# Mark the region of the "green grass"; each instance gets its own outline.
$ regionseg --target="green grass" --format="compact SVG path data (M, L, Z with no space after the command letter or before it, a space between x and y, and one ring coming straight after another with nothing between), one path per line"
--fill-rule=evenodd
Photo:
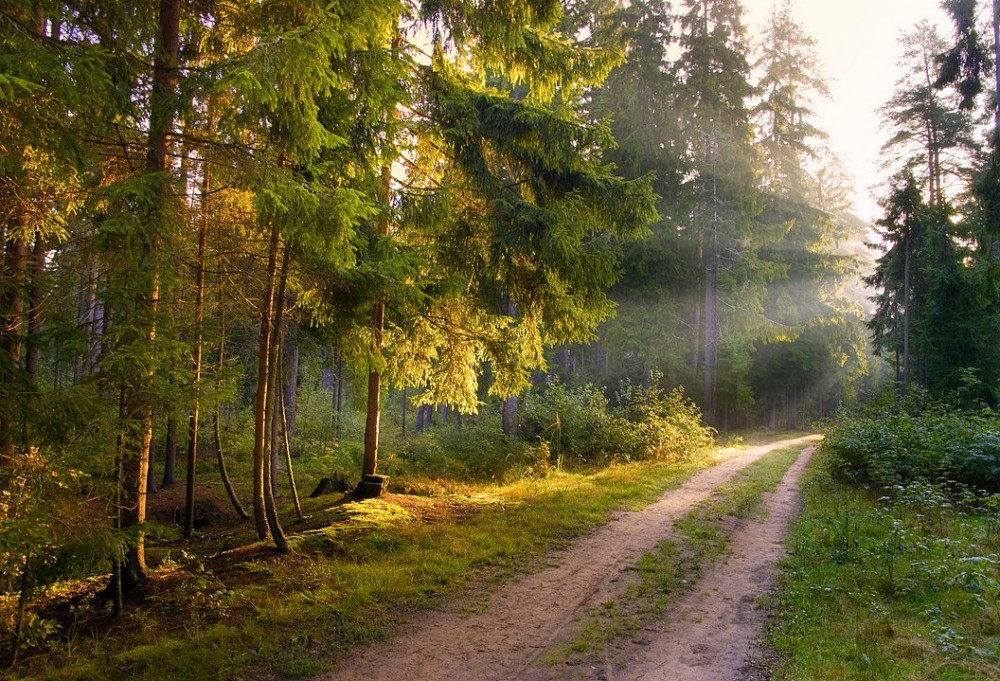
M263 547L241 547L242 536L221 541L237 549L219 567L203 555L172 555L154 575L155 586L144 604L129 607L123 619L110 628L104 622L91 629L82 626L44 653L29 658L13 671L25 679L158 679L212 680L264 676L301 679L329 669L351 646L387 636L398 624L402 613L429 606L434 598L533 567L545 552L607 521L614 510L640 508L711 462L677 465L654 463L619 465L599 470L565 472L504 484L452 485L437 498L413 499L402 507L389 501L340 504L335 496L306 501L307 524L291 538L296 550L291 556L279 557ZM424 521L415 517L424 506L438 504L451 515Z
M764 493L775 490L787 471L800 455L803 446L774 450L737 473L729 483L719 487L716 492L674 523L676 537L660 542L655 550L643 555L633 569L637 576L620 599L604 603L598 611L589 613L572 642L554 647L542 658L546 663L554 665L575 657L579 658L610 649L615 641L634 636L646 624L662 616L670 603L696 583L705 570L725 555L739 520L759 519Z
M805 477L805 508L788 539L793 555L783 563L778 591L770 603L777 617L768 639L779 657L774 679L791 681L898 680L982 681L1000 678L1000 517L995 510L966 508L929 486L916 486L890 499L879 492L852 487L833 478L828 471L831 456L820 451Z

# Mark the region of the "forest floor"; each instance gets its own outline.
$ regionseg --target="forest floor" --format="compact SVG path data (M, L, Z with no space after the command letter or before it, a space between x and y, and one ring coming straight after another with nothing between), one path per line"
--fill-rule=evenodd
M593 680L678 681L701 679L724 681L757 678L761 652L757 650L766 615L755 604L770 588L774 566L785 553L784 538L799 507L799 480L813 450L814 436L749 447L737 456L698 473L642 510L618 513L610 523L550 555L545 568L509 582L494 591L482 590L423 613L388 640L361 647L341 662L336 672L320 677L325 681L344 681L363 678L435 681L445 678L490 681Z

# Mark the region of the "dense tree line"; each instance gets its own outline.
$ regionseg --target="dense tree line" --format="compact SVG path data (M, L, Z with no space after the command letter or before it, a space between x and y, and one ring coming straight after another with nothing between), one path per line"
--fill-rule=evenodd
M848 183L812 119L811 104L826 91L808 38L794 20L789 2L776 7L759 42L750 41L738 0L685 0L674 5L648 0L358 1L273 0L259 3L0 0L0 466L4 589L15 592L111 564L115 604L145 579L146 498L157 488L185 479L184 534L194 533L198 457L211 451L234 509L281 552L289 549L275 497L283 470L299 514L292 464L300 362L321 365L334 419L326 436L340 438L345 383L351 383L364 419L360 496L379 494L380 427L388 396L422 428L439 407L460 415L495 410L508 437L518 435L518 397L545 392L546 375L609 386L686 387L714 426L795 425L828 412L860 391L868 371L861 306L845 290L860 225L849 213ZM947 148L965 144L964 113L941 112L934 159L905 161L942 201ZM909 147L946 96L936 81L923 95L921 114L897 111ZM221 423L225 412L249 413L249 448L230 452ZM227 475L226 455L252 458L252 493L247 501ZM633 389L618 405L621 442L631 441L629 410L645 413ZM106 504L111 521L78 533L80 507ZM961 257L964 243L950 238L926 258ZM899 334L878 332L876 346L885 351ZM920 291L942 285L923 277ZM686 405L675 393L662 405Z
M996 277L996 217L998 213L1000 113L993 76L998 73L1000 11L996 3L957 1L943 3L955 26L951 43L925 22L904 38L906 72L882 113L894 133L885 145L893 178L883 199L884 216L878 223L880 255L875 272L866 280L876 290L874 318L869 322L876 350L893 361L900 394L917 385L935 391L961 391L969 405L996 404L998 357L995 336L998 320Z
M660 215L650 237L627 247L623 280L612 293L620 308L617 317L602 326L598 345L563 350L585 374L613 386L624 377L640 383L661 371L667 384L683 386L699 401L710 423L729 428L759 424L782 427L805 423L832 410L864 389L870 372L864 318L865 294L847 289L858 264L859 244L865 237L865 224L851 214L850 183L814 121L812 106L828 93L811 42L794 18L791 3L778 3L755 41L747 34L741 3L735 0L694 0L669 6L658 2L605 3L596 1L572 3L576 31L582 25L594 44L626 44L628 57L587 100L587 113L595 119L610 118L617 145L606 157L631 178L653 173Z
M584 119L574 103L621 58L614 50L583 48L557 32L560 3L328 3L294 0L245 5L209 2L3 2L0 76L3 238L0 476L41 502L44 492L28 473L61 453L105 487L114 515L112 592L135 589L146 573L143 533L147 496L155 483L150 454L156 428L168 431L164 484L174 482L178 440L186 440L186 536L190 536L202 414L213 404L216 454L224 471L218 404L236 399L232 373L241 365L253 414L253 512L258 536L288 550L274 498L282 428L295 377L282 379L291 334L296 327L321 336L332 354L365 369L368 391L362 494L381 491L376 472L383 382L424 390L423 400L475 412L479 377L489 366L492 392L502 399L522 391L532 370L544 368L544 346L585 340L613 309L603 290L614 281L617 245L643 234L655 211L648 179L623 180L600 157L612 141L605 125ZM30 521L27 504L5 505L6 574L38 575L31 544L20 544L16 520Z

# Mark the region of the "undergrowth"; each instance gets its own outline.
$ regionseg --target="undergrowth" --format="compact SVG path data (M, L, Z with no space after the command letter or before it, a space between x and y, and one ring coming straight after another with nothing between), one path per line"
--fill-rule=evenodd
M79 587L82 599L72 606L81 619L47 644L47 651L24 660L11 672L21 678L71 680L100 678L213 681L258 675L281 678L301 678L321 673L353 646L388 635L399 624L401 612L427 607L434 599L471 583L526 569L546 551L606 521L614 510L641 508L712 460L707 456L681 465L651 462L611 466L600 470L555 471L502 484L468 482L430 497L394 497L373 503L343 504L336 496L306 500L306 522L288 527L296 552L280 558L243 535L224 539L230 550L216 556L190 554L179 548L156 569L145 603L131 605L118 623L82 614L107 608L93 599L95 588Z
M976 681L1000 678L1000 504L997 496L976 495L933 480L912 480L889 487L859 486L843 477L842 442L824 448L806 474L805 507L788 540L793 555L783 563L778 592L771 603L777 619L768 636L780 660L774 676L777 680ZM878 428L888 440L910 439L911 432L888 433L894 422L886 421ZM934 440L921 447L921 451L934 451ZM886 459L881 453L869 449L871 458Z

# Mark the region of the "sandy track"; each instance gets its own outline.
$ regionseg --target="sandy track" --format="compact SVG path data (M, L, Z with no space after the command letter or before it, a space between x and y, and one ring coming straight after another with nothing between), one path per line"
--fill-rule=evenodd
M800 508L799 480L814 448L809 448L791 467L776 490L765 501L766 517L763 521L746 523L733 538L730 558L707 572L694 589L673 605L658 630L645 631L641 646L632 644L629 664L621 672L606 666L599 677L608 681L740 681L748 675L747 665L757 641L763 633L764 614L755 607L755 601L771 587L775 564L786 552L784 541L791 523Z
M657 502L640 511L618 514L610 523L551 556L550 567L512 581L493 593L477 614L468 615L439 611L427 613L392 640L364 647L345 659L334 673L321 677L327 681L352 681L362 678L373 681L438 681L451 678L466 681L515 681L529 675L526 670L582 610L603 600L603 594L614 592L623 571L670 534L673 522L731 478L735 473L774 449L805 444L807 437L750 448L733 458L695 475L679 488L666 492ZM690 678L714 679L711 675Z

